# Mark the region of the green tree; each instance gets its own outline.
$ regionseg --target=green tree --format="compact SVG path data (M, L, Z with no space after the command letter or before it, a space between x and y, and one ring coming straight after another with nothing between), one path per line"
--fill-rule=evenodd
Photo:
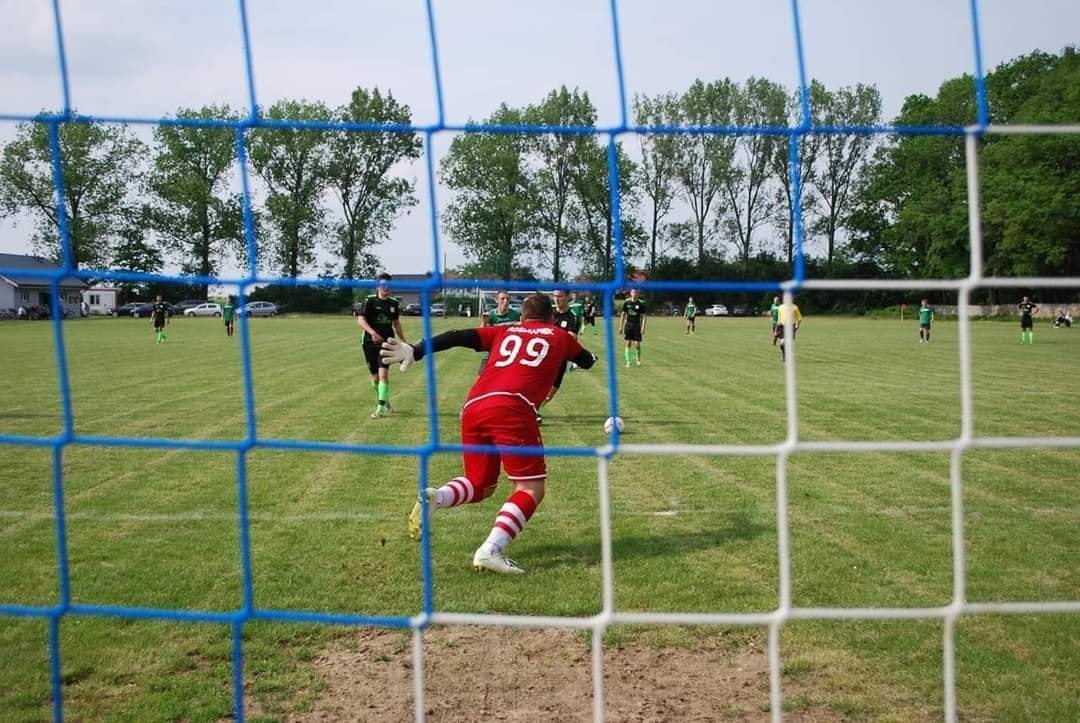
M156 273L161 271L163 266L163 258L161 250L148 241L148 231L150 227L149 209L145 206L141 208L128 207L125 211L125 218L117 238L111 250L110 268L127 271L143 273ZM147 282L117 281L116 286L122 290L124 298L146 298L150 287Z
M577 214L572 213L575 199L573 191L573 177L577 156L587 151L592 139L587 135L551 133L532 136L530 149L539 166L530 176L534 230L540 234L538 249L549 253L553 280L564 279L564 258L580 234L571 222ZM529 124L556 126L596 126L596 111L587 93L569 90L564 86L551 92L541 103L526 109L524 119Z
M879 148L857 188L857 203L845 222L851 230L851 248L860 258L880 260L895 275L916 277L957 277L969 273L970 244L968 222L966 160L963 138L912 134L896 138ZM1080 211L1075 200L1080 192L1080 140L1071 135L991 135L979 141L984 272L1002 275L1055 275L1080 273ZM1068 47L1059 56L1036 52L1001 64L986 76L987 97L993 123L1074 123L1080 116L1080 54ZM896 124L969 124L976 116L973 78L963 76L944 81L935 97L908 96Z
M344 263L344 279L355 279L375 261L369 250L389 236L398 217L418 204L414 181L390 174L396 164L419 158L422 152L422 140L414 133L338 131L331 136L326 170L328 183L340 205L343 219L335 227L339 253ZM352 94L350 103L336 111L337 119L346 122L408 125L412 123L410 107L397 101L389 91L383 94L376 87L372 92L358 87Z
M969 267L964 141L954 136L911 135L892 139L878 148L862 180L856 182L855 202L844 224L848 229L851 251L859 257L878 260L885 269L899 276L924 277L954 277L966 274ZM968 124L974 116L974 81L969 75L943 82L936 99L921 95L908 96L894 122L898 125Z
M794 213L796 200L801 204L804 224L815 208L815 197L807 191L814 178L815 167L821 143L821 136L817 134L805 134L798 139L798 160L799 196L795 195L792 180L790 153L787 143L776 149L770 164L771 170L776 180L774 202L779 220L785 231L785 256L789 266L793 263L794 251ZM787 124L793 128L802 122L801 89L797 89L789 96L786 106ZM824 87L819 81L812 81L809 90L811 103L824 92Z
M776 218L776 195L769 192L769 184L773 181L775 158L778 153L787 153L784 137L764 134L739 135L734 142L732 165L729 171L722 176L722 186L725 204L721 216L721 225L727 237L736 247L740 259L745 263L752 257L754 231ZM786 123L787 93L782 86L765 79L750 77L734 96L733 117L735 124L744 127L778 126Z
M831 268L836 248L838 233L845 218L851 213L855 200L852 190L854 182L866 163L875 140L871 134L847 134L832 133L819 136L819 164L815 174L809 179L816 199L820 202L820 212L812 226L813 232L824 237L827 244L827 268ZM877 87L860 84L850 87L844 87L832 92L822 88L811 96L814 124L827 126L866 126L880 124L882 103Z
M500 278L509 280L535 248L530 225L534 213L527 164L531 141L525 134L470 132L456 136L440 166L440 178L455 194L443 216L446 233L461 246L471 261L489 269ZM518 125L524 123L524 112L503 105L487 120L487 124Z
M985 143L981 158L983 201L983 225L985 271L1000 275L1080 275L1080 153L1080 139L1075 134L994 136ZM1037 52L998 67L987 78L991 115L1016 124L1074 124L1080 117L1080 52L1069 46L1058 57Z
M614 269L614 224L607 144L589 135L588 142L575 157L574 186L579 203L576 211L583 229L583 238L577 249L577 256L586 275L611 280ZM640 202L640 189L635 182L637 177L636 166L623 149L621 144L616 144L616 161L619 179L620 220L622 233L624 258L628 261L640 253L648 236L634 214Z
M72 262L75 267L108 265L111 257L111 245L124 230L130 216L124 212L132 206L143 181L142 159L145 155L144 145L130 134L126 126L79 123L60 124L58 132L66 217L69 233ZM17 126L15 139L5 146L0 164L0 215L6 217L26 213L34 219L35 230L32 240L36 250L58 262L62 256L53 174L48 124L24 123Z
M320 200L327 187L328 141L324 131L271 127L253 129L248 140L249 155L252 165L268 190L265 208L268 225L273 229L274 239L271 260L284 275L295 278L314 263L316 244L326 230L326 212ZM286 100L274 104L265 115L272 120L326 121L330 119L331 113L323 103Z
M676 194L676 178L679 149L679 140L675 135L639 135L642 159L639 167L640 187L644 196L650 203L648 222L649 242L649 270L656 269L658 252L663 253L663 222L671 210ZM679 97L671 92L651 98L643 95L635 96L633 103L635 121L638 126L675 126L681 124Z
M184 273L208 276L216 274L227 250L243 260L245 247L241 195L228 192L230 174L236 157L235 132L229 128L182 126L158 126L155 131L155 155L149 179L149 188L153 196L148 209L148 223L164 240L165 247L176 255ZM237 115L227 106L208 106L198 110L184 109L177 113L178 119L199 119L212 118L237 119ZM207 284L201 284L198 289L204 299L207 292Z
M675 174L683 200L689 205L694 224L696 252L699 265L705 261L709 244L716 236L716 224L712 221L716 204L724 187L732 173L735 137L708 133L677 135L677 154L675 164ZM707 84L697 79L680 99L680 117L686 126L732 126L735 120L735 107L739 87L728 78Z

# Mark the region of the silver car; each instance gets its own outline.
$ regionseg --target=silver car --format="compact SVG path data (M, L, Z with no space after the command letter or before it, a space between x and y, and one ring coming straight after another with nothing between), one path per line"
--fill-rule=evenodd
M250 317L262 316L273 317L279 314L279 309L275 303L264 301L254 301L240 308L237 313L241 315L246 315Z
M188 317L203 316L221 317L223 314L222 307L216 303L203 303L184 311L184 316Z

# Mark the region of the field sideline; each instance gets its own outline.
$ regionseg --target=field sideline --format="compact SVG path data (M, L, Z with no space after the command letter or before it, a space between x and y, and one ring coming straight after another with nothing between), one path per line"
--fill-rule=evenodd
M240 602L235 453L71 446L63 453L72 599L84 603L232 611ZM258 607L410 616L422 606L418 548L405 535L404 518L416 494L416 458L257 450L248 456L255 603ZM775 458L615 456L611 469L616 604L619 610L758 612L777 605ZM800 606L935 606L952 600L952 565L947 453L795 454L788 467L794 604ZM217 319L175 319L159 346L147 320L93 319L64 323L75 426L79 434L237 440L246 434L239 338L227 340ZM931 345L919 345L915 322L808 317L798 339L799 435L809 440L944 440L960 435L959 360L956 323L938 322ZM627 443L772 444L786 435L784 372L764 319L700 318L697 335L686 337L679 319L652 318L646 335L642 368L616 369ZM1080 596L1080 449L970 451L964 459L968 601L1079 600ZM253 382L259 437L413 446L430 440L423 366L391 378L392 417L369 421L374 399L352 319L316 316L250 320ZM487 535L498 500L437 514L432 545L437 610L590 616L602 605L595 458L551 457L548 497L510 554L530 572L520 579L480 578L468 568L473 549ZM61 627L66 716L71 720L220 720L231 712L229 640L225 626L66 618ZM941 717L941 623L795 622L783 628L785 707L792 712L828 710L836 719L924 720ZM958 701L963 718L974 720L1080 720L1080 615L965 617L957 628ZM1018 323L976 322L971 325L976 434L991 436L1080 436L1080 332L1037 324L1035 345L1020 346ZM53 605L57 598L50 450L3 445L0 453L0 604ZM268 720L308 711L325 683L310 662L347 629L258 623L247 626L248 694ZM51 435L60 432L61 416L51 323L1 323L0 434ZM49 717L47 625L39 621L0 617L0 706L0 720L27 721ZM571 373L545 414L544 437L549 446L601 446L609 395L602 337L586 334L582 341L603 359L595 370ZM457 443L457 414L480 358L457 349L436 358L437 397L442 440ZM716 630L617 628L606 642L692 649ZM458 456L439 453L428 470L436 483L459 473ZM724 630L747 645L761 645L762 630ZM418 339L419 320L406 320L408 338ZM437 330L473 323L437 319Z

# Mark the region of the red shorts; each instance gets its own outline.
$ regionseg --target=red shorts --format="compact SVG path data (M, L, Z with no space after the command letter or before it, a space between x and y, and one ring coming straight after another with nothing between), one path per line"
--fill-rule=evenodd
M505 396L494 396L471 403L463 411L461 421L461 444L525 447L544 447L534 409L520 398ZM465 451L463 455L465 475L479 491L497 484L501 466L511 481L542 480L546 478L546 465L543 455L526 455L510 453L482 453Z

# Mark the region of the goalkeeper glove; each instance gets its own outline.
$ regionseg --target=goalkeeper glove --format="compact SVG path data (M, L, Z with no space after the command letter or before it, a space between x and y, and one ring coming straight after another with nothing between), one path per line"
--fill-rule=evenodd
M382 349L380 353L380 357L384 363L389 364L398 363L399 367L402 372L406 371L415 361L414 349L411 345L403 342L396 338L392 337L385 340L382 344Z

